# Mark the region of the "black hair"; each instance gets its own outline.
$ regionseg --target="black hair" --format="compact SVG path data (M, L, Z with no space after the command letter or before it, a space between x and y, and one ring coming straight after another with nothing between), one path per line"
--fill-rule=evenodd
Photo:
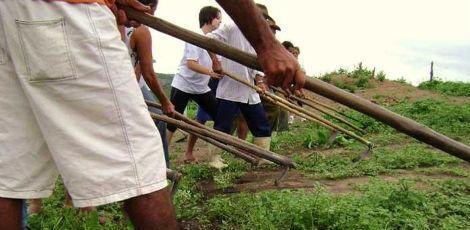
M283 43L282 41L282 45L283 45L285 49L294 48L294 46L292 42L288 41L284 41Z
M202 8L199 13L199 24L201 29L205 24L209 24L211 23L213 19L217 18L220 13L220 11L218 8L211 6L206 6Z
M158 4L158 0L139 0L139 2L143 4L148 6L149 5L154 4L152 5L156 5Z

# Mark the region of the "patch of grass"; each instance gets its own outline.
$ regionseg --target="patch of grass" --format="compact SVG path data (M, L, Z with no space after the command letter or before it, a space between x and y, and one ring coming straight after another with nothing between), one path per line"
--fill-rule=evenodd
M466 143L470 142L470 104L457 105L438 100L430 99L425 99L414 102L402 101L388 108L393 111L414 120L448 136L461 139ZM360 113L353 111L347 111L346 114L358 120L367 131L373 133L382 133L384 134L394 132L392 128L374 119Z
M335 179L358 176L374 176L379 174L390 173L394 170L401 169L415 169L419 167L432 167L443 166L461 163L462 160L426 147L425 145L412 143L407 145L396 148L380 148L374 149L369 160L360 161L352 164L351 159L357 155L361 150L355 149L358 147L365 148L359 145L351 145L356 146L352 150L342 154L336 154L324 156L317 153L313 153L306 157L300 156L295 156L294 160L298 166L299 170L311 175L324 178ZM352 153L349 155L344 155L348 153Z
M368 139L373 141L374 145L379 147L382 146L393 145L391 144L403 145L410 142L411 142L415 141L404 134L392 130L389 132L374 133L367 136Z
M203 201L203 195L198 189L196 184L200 181L210 179L214 176L211 168L205 164L188 164L180 167L178 169L183 175L183 176L179 184L178 189L174 196L173 201L175 208L176 214L178 219L191 220L195 219L198 220L203 220L203 211L201 208L201 204Z
M470 177L470 173L468 169L467 169L462 166L448 166L445 165L441 166L428 168L416 169L415 171L424 173L428 175L441 174L443 174L453 176L466 177Z
M304 144L303 142L304 147L311 149L311 148L316 147L324 146L327 142L329 138L330 134L326 129L320 129L313 131L309 132L305 135Z
M392 110L419 122L420 123L428 126L451 137L456 137L464 138L468 141L470 134L470 104L456 105L441 101L430 99L425 99L412 103L406 102L400 103L392 107Z
M29 215L27 219L27 223L30 229L103 229L101 228L110 229L132 229L131 223L124 217L120 202L118 203L97 207L97 209L89 213L81 213L75 208L64 208L65 194L65 190L63 185L59 179L58 181L55 190L52 196L46 199L43 199L43 209L40 213ZM99 216L101 215L105 216L107 220L104 225L99 225Z
M190 101L187 106L186 109L186 114L187 112L186 116L191 119L194 119L196 117L198 106L194 101Z
M418 87L418 88L422 89L426 89L435 91L440 92L443 94L451 96L465 96L469 97L470 95L470 83L460 82L443 81L439 80L432 80L434 81L429 81L420 83Z
M339 70L327 73L321 76L320 79L326 82L333 84L337 87L348 91L352 93L359 89L364 89L369 87L369 81L373 76L373 70L367 68L362 66L362 63L359 63L357 67L353 71L349 72L346 70L341 68ZM353 83L344 79L351 79L352 78Z
M389 169L411 169L419 167L444 166L444 165L461 163L463 161L457 158L430 148L422 144L409 144L396 149L392 148L386 148L380 149L375 152L374 156L376 156L375 160L381 165Z
M315 135L317 131L322 132L327 132L325 128L315 123L309 122L296 122L290 126L290 132L279 132L275 135L273 135L271 143L271 151L284 153L288 154L292 154L292 150L298 150L299 146L306 147L305 143L308 135L310 134ZM310 140L317 141L316 136Z
M301 143L299 139L297 138L295 134L300 125L298 124L300 123L295 123L290 127L294 127L295 132L291 132L293 131L291 130L288 132L273 132L272 136L271 137L271 141L270 150L276 152L283 150L287 150L285 148L287 147L290 142L293 145L298 145L296 144Z
M240 159L239 159L228 153L224 153L223 156L225 162L228 166L227 167L222 169L222 171L217 171L219 172L215 173L213 178L215 183L218 188L225 188L229 187L233 184L235 180L242 177L247 171L249 166L246 162Z
M397 183L388 183L373 179L370 184L361 186L362 195L349 194L342 196L330 195L320 189L312 193L307 193L303 191L275 191L252 194L241 194L229 197L217 197L210 200L206 205L207 213L211 221L217 223L217 227L223 229L414 229L443 228L452 226L458 229L467 229L470 225L468 217L470 213L470 199L466 191L469 187L461 182L451 182L444 184L435 191L421 191L412 189L413 181L401 181Z
M400 79L393 80L393 82L396 82L402 84L408 84L405 78L403 77L398 78Z

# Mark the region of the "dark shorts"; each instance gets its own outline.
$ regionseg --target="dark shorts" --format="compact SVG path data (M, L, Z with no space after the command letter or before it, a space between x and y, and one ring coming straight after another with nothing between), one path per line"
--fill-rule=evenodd
M193 100L202 108L207 112L210 117L215 117L217 110L217 101L214 95L210 91L206 93L202 94L190 94L182 91L176 88L172 87L170 96L170 100L173 104L175 106L175 110L180 113L183 113L189 101L189 100ZM168 124L167 128L169 131L174 132L176 131L176 127Z
M209 115L206 111L199 106L197 111L196 118L199 122L204 123L211 120L214 120L214 118ZM215 97L218 84L219 80L217 79L211 78L208 84L208 85L211 90L211 92L214 96Z
M240 111L245 119L247 123L249 129L253 136L258 137L271 137L271 131L269 123L267 118L266 113L261 103L251 105L247 103L243 103L226 100L218 98L218 102L217 115L215 121L214 127L215 129L226 133L230 133L231 131L233 121L238 114L238 111Z

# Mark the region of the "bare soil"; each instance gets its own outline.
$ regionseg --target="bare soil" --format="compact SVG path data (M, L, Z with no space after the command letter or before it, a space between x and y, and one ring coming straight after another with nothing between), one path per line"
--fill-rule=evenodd
M319 179L306 176L295 170L291 170L279 184L275 185L274 180L280 176L281 172L277 171L262 169L249 172L244 176L236 181L231 187L225 188L217 188L216 184L210 180L201 182L198 188L202 191L206 198L210 198L216 195L223 195L244 192L252 193L269 190L289 189L291 190L300 189L309 191L313 191L321 187L327 191L334 194L357 193L355 186L368 183L372 177L365 176L357 177L351 177L337 180L323 179ZM376 177L384 181L396 182L402 179L408 179L416 181L415 188L420 189L428 188L427 184L422 181L435 181L453 179L466 179L461 177L443 174L427 174L414 171L403 170L395 175L380 175Z

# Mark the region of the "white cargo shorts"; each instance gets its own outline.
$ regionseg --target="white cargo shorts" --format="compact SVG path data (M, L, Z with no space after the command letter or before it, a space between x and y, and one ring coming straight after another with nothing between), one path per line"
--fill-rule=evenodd
M49 197L53 191L55 182L59 173L76 207L95 206L118 201L166 188L166 169L161 139L150 117L137 82L126 47L120 38L113 15L106 6L97 4L71 4L59 1L9 0L0 0L0 197L25 199Z

